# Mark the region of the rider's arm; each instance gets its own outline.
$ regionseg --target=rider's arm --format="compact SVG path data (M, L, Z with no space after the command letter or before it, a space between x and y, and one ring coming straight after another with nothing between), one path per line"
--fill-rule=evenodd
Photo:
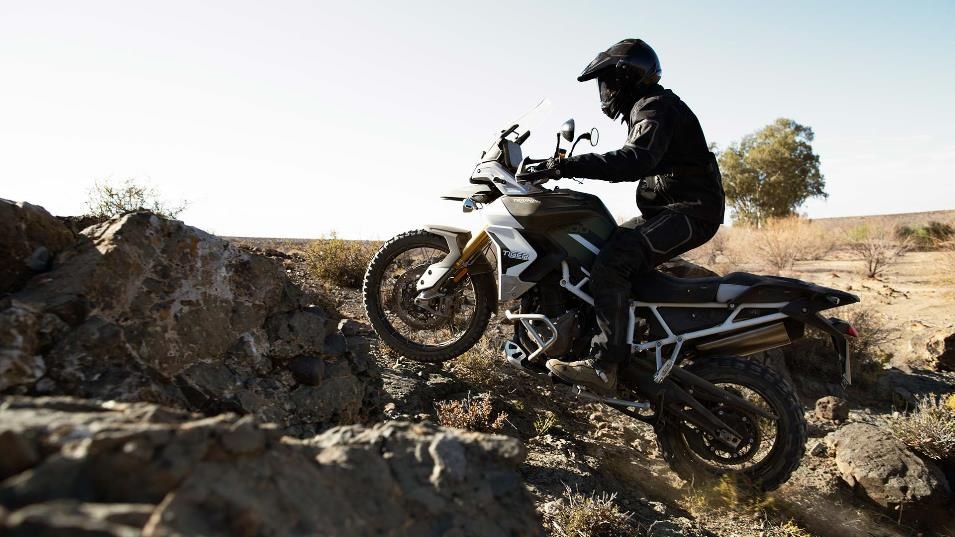
M632 110L630 124L631 126L627 141L621 149L601 154L592 153L571 157L561 163L561 174L565 177L573 177L597 179L614 182L635 181L643 177L657 165L670 143L677 119L675 111L665 100L658 98L651 98Z

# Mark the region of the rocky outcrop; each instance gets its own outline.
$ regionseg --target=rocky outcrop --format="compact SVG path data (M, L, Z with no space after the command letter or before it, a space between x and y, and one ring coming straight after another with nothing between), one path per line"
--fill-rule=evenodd
M280 423L292 434L309 435L333 425L355 423L374 412L381 383L366 353L350 348L334 314L312 304L318 300L290 282L279 261L240 250L216 236L148 212L134 212L85 229L83 239L57 256L52 268L0 302L0 391L37 394L63 394L107 400L148 401L213 414L227 411L252 414L262 420ZM309 375L297 374L302 363L308 364Z
M864 423L851 423L826 438L835 454L835 462L842 478L847 483L884 508L895 508L901 506L909 510L940 505L950 498L950 487L942 472L935 464L921 459L909 450L885 429Z
M76 238L73 232L51 215L42 207L23 202L17 203L0 198L0 295L11 292L20 287L34 274L48 269L54 256L74 242Z
M276 426L229 414L206 418L145 403L103 403L67 398L7 397L0 402L3 461L12 454L20 463L3 468L0 501L8 512L0 527L4 535L143 535L147 537L194 535L396 535L420 536L441 535L541 535L540 524L516 469L524 457L523 447L516 439L440 428L432 425L391 422L368 428L357 426L338 427L306 440L283 437Z

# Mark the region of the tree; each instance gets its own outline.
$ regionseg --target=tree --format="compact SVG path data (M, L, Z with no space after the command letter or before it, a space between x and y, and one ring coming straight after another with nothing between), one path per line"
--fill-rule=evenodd
M733 222L752 225L759 227L769 219L793 216L799 206L811 197L827 197L825 190L825 180L819 169L820 158L811 147L814 136L812 129L789 119L781 118L757 132L748 135L722 152L719 158L727 199L733 210Z
M87 202L88 215L97 218L103 219L130 212L145 209L165 217L174 219L186 209L185 201L175 206L169 205L162 201L159 193L155 188L140 185L131 178L120 184L115 184L109 180L95 181L93 186L89 191Z

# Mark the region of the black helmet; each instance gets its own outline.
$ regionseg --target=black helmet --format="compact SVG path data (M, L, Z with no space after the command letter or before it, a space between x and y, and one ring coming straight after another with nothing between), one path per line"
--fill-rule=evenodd
M638 98L643 89L657 84L661 78L662 72L659 60L653 49L641 39L625 39L599 54L584 70L578 78L580 83L597 77L601 103L601 110L613 120Z

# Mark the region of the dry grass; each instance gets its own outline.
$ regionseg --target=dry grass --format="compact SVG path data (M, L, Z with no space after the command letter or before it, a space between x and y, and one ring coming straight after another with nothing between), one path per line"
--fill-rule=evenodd
M934 460L955 460L955 393L944 396L929 394L924 396L917 396L917 408L911 413L893 416L891 422L891 430L900 440L914 450Z
M535 436L542 436L548 433L557 423L557 416L552 411L546 410L536 416L533 425Z
M758 534L764 537L808 537L812 535L792 519L779 511L772 496L759 493L747 485L727 476L715 484L705 487L694 487L680 502L683 507L698 520L717 520L730 521L732 527L722 528L728 532L736 534L740 530L758 530Z
M791 270L796 260L811 260L824 258L834 247L836 243L829 234L808 220L796 217L774 220L769 222L755 234L753 242L756 252L767 265L778 273Z
M333 283L339 286L351 288L360 288L367 267L377 248L377 244L363 241L343 240L333 234L328 238L320 239L312 242L307 245L304 253L308 269L315 278Z
M489 394L484 394L473 397L469 395L464 399L437 402L435 406L439 424L443 426L482 432L492 432L501 430L507 421L508 416L505 412L495 413Z
M717 235L707 243L687 254L688 259L724 274L740 269L745 265L757 267L765 267L777 274L792 270L795 261L822 259L838 246L837 236L828 229L804 218L793 217L771 221L759 229L740 225L721 228Z
M565 487L564 496L547 516L553 535L561 537L627 537L638 534L638 530L632 522L632 514L621 510L615 503L616 495L606 493L585 495L574 491L569 487Z
M499 368L503 366L504 359L502 354L492 342L492 338L486 336L481 339L470 349L449 363L450 370L458 376L472 384L483 387L490 388L498 384L502 379L502 374Z

